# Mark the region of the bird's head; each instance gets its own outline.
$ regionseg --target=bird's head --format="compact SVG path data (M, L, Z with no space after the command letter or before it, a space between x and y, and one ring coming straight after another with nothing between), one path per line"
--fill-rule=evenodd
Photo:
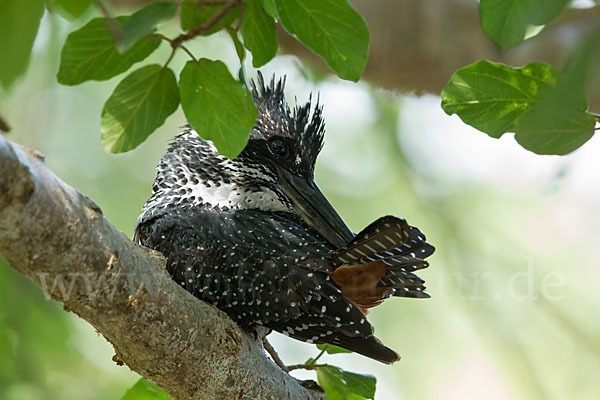
M255 209L296 213L309 225L335 246L342 247L352 239L353 235L338 214L315 184L313 175L316 158L322 148L324 131L321 105L312 106L310 100L304 105L290 108L284 97L284 80L272 81L266 86L260 73L257 82L252 82L252 94L259 113L246 146L239 156L231 160L219 154L211 142L203 140L188 126L185 132L177 137L161 160L153 188L153 194L144 207L143 214L154 215L161 210L166 212L174 205L207 207L217 209Z

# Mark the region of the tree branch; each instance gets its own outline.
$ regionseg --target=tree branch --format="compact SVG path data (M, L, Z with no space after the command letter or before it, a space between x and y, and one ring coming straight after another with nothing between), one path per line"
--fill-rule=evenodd
M114 346L117 360L125 363L133 370L156 383L175 399L324 399L322 394L305 388L266 358L261 346L261 339L255 340L242 331L227 315L214 307L195 298L174 282L165 270L164 259L161 254L137 245L110 223L91 199L62 182L45 165L41 155L11 142L0 136L0 252L14 268L28 276L52 298L63 303L65 307L90 323Z
M171 45L174 49L175 48L179 47L183 42L191 39L212 28L234 7L241 4L241 0L230 0L213 15L204 23L200 25L195 27L184 34L179 35L179 36L172 40Z

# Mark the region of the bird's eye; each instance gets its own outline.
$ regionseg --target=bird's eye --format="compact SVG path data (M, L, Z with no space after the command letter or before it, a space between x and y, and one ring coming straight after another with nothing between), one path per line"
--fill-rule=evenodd
M277 139L276 139L269 141L269 148L272 154L280 158L285 157L288 153L288 148L286 144L286 143L281 140Z

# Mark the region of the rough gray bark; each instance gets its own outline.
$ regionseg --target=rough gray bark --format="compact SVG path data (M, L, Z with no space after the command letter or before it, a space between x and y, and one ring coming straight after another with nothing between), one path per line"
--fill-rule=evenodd
M11 142L0 135L0 253L13 267L29 277L54 299L63 303L65 307L93 325L115 348L116 358L141 375L151 380L164 389L175 399L323 399L323 394L308 390L266 358L260 343L246 334L225 314L214 307L195 298L176 284L165 270L163 257L158 253L138 246L109 222L92 200L61 181L44 165L42 156Z

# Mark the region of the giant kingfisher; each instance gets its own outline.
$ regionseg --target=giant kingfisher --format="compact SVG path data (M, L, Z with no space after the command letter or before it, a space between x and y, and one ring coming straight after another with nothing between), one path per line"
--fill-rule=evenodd
M398 354L384 345L376 338L366 317L367 309L392 296L425 298L423 280L413 273L429 265L424 259L433 253L434 247L426 241L424 234L401 218L386 216L375 221L357 235L353 234L314 182L313 173L316 159L322 147L324 132L322 106L307 104L290 108L284 97L284 80L273 79L267 86L259 73L258 81L251 84L253 98L259 113L248 142L241 154L233 159L220 155L212 143L202 139L189 126L176 138L160 161L151 196L144 206L135 228L135 238L140 244L161 251L166 258L168 271L174 280L195 296L218 307L240 325L249 328L262 326L305 342L333 344L385 363L393 363L399 359Z

